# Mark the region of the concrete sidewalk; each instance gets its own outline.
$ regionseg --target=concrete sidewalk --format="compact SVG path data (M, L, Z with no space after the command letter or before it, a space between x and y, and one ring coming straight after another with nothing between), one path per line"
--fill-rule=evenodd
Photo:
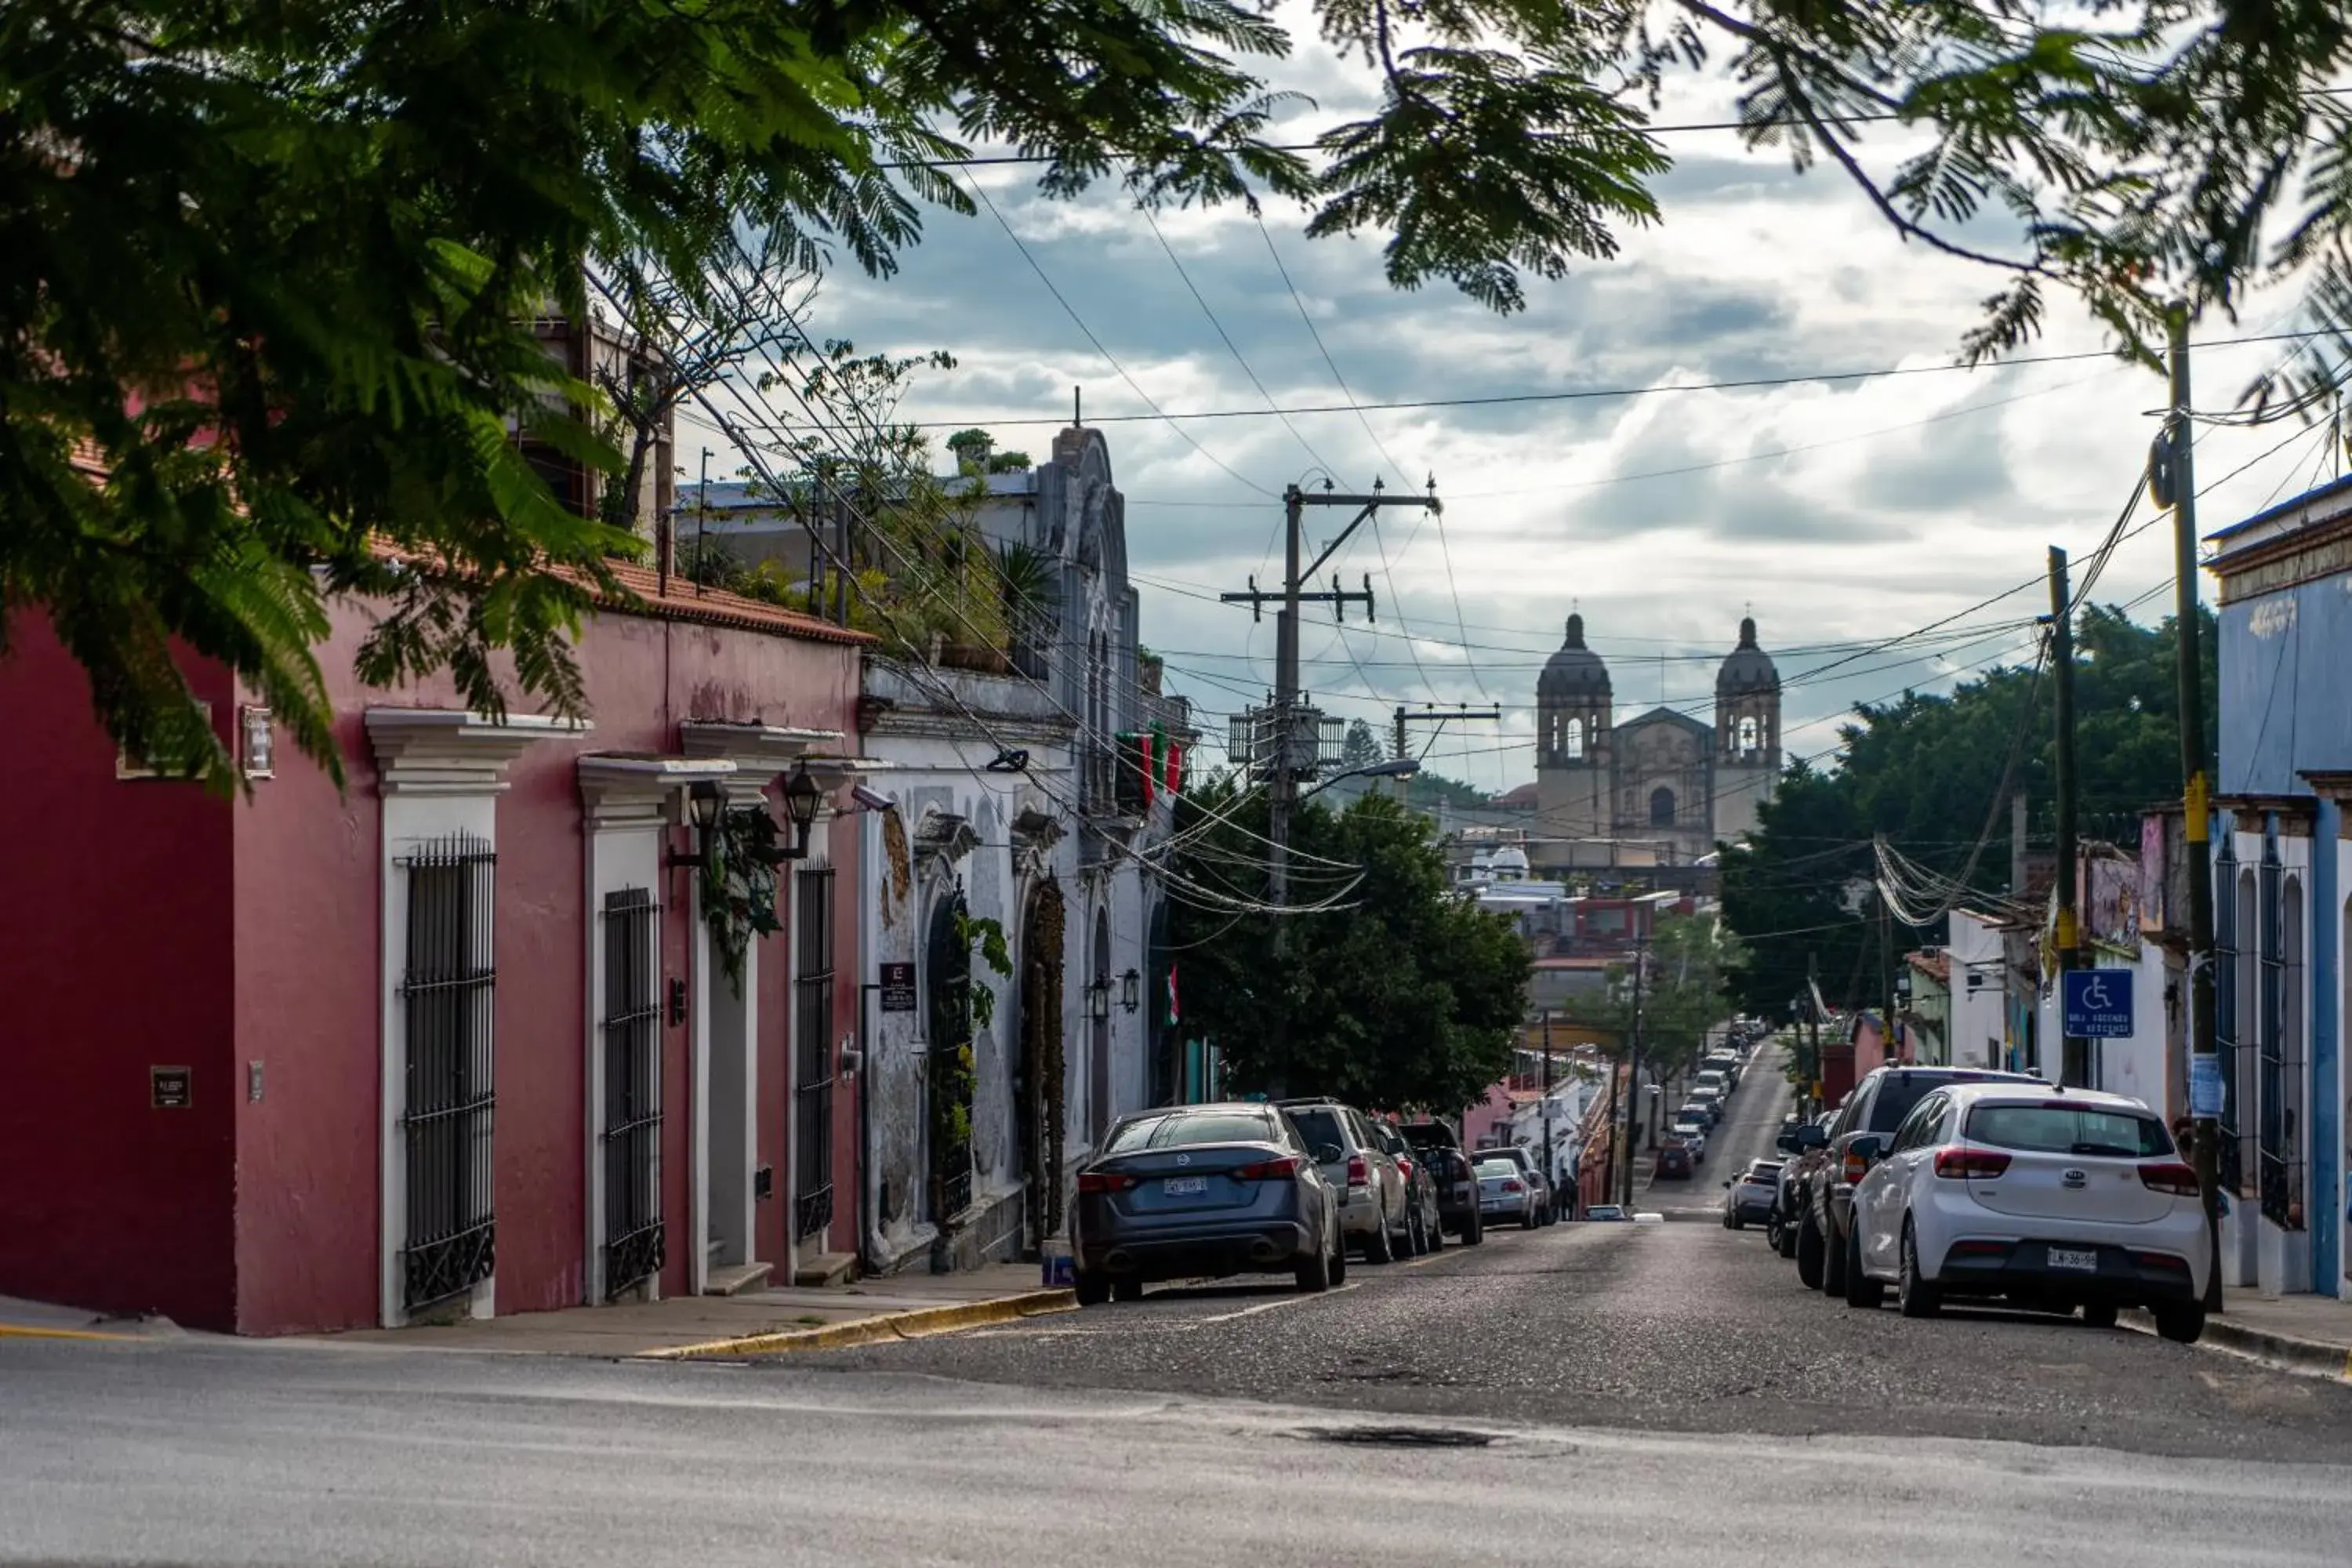
M390 1330L359 1330L293 1342L499 1353L610 1358L651 1356L696 1358L764 1355L950 1331L1075 1307L1071 1291L1042 1289L1037 1264L1002 1264L957 1273L894 1276L831 1288L778 1288L731 1296L682 1297L653 1302L570 1309Z
M2224 1312L2208 1317L2201 1342L2232 1350L2305 1374L2352 1383L2352 1302L2315 1295L2302 1294L2275 1298L2224 1290ZM2154 1320L2146 1312L2127 1311L2123 1318L2130 1326L2153 1333Z

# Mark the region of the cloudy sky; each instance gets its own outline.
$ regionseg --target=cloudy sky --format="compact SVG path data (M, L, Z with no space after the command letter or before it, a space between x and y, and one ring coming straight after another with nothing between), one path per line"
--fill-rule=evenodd
M1532 779L1533 682L1573 605L1611 668L1621 719L1663 700L1709 718L1715 667L1750 607L1784 678L1788 750L1821 752L1853 703L1948 683L2030 649L2047 545L2087 555L2109 530L2137 477L2164 387L2149 374L2102 357L1966 373L1946 369L1995 276L1902 243L1836 174L1792 174L1780 155L1746 153L1729 132L1667 135L1676 168L1657 185L1664 222L1554 284L1531 280L1527 311L1500 318L1443 286L1398 294L1381 279L1378 237L1308 242L1297 210L1162 212L1152 224L1112 190L1070 203L1042 199L1018 169L977 174L1001 217L937 215L895 279L829 278L812 326L867 351L952 352L958 369L925 372L903 417L992 429L1001 446L1043 454L1081 386L1088 421L1105 428L1123 493L1145 636L1211 731L1270 684L1274 629L1214 595L1278 576L1279 490L1331 471L1344 489L1437 479L1442 524L1402 512L1349 542L1336 564L1352 584L1369 573L1380 599L1375 625L1305 620L1305 683L1326 710L1384 724L1397 703L1498 703L1503 723L1447 731L1428 765L1494 789ZM2211 426L2197 447L2201 484L2287 441L2200 502L2207 532L2338 469L2321 436ZM2096 591L2148 620L2169 608L2170 528L2158 524L2120 546ZM1276 79L1316 97L1302 130L1361 103L1367 79L1318 46L1282 67ZM2273 342L2200 351L2200 403L2221 408L2285 350ZM1774 378L1774 387L1355 413L1362 405ZM1661 124L1723 119L1731 95L1720 79L1684 79L1657 118ZM2284 292L2199 330L2206 342L2276 331L2294 305ZM2062 300L2037 355L2100 350L2099 332ZM1332 413L1161 421L1142 395L1171 414L1338 405ZM1853 649L1958 615L1949 633L1858 658ZM1823 382L1822 374L1885 369L1925 373Z

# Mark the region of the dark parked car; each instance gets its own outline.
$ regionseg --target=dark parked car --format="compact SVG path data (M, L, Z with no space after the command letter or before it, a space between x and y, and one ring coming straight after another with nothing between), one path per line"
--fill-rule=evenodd
M1882 1067L1866 1075L1844 1101L1827 1133L1822 1157L1808 1170L1800 1203L1796 1255L1801 1282L1836 1296L1846 1295L1852 1192L1867 1171L1867 1159L1851 1147L1856 1139L1875 1134L1881 1147L1918 1102L1934 1089L1956 1083L2044 1083L2030 1075L1949 1068Z
M1379 1118L1366 1119L1376 1138L1397 1164L1405 1183L1411 1250L1415 1257L1444 1247L1444 1229L1436 1174L1394 1124Z
M1654 1179L1687 1179L1693 1175L1694 1166L1690 1147L1685 1142L1670 1140L1660 1146L1656 1158Z
M1758 1160L1736 1179L1726 1181L1723 1222L1727 1228L1739 1229L1750 1223L1766 1223L1776 1201L1779 1162Z
M1152 1280L1250 1272L1292 1272L1301 1290L1320 1291L1345 1278L1337 1194L1295 1128L1279 1111L1263 1104L1232 1103L1156 1110L1120 1120L1107 1134L1102 1153L1079 1171L1071 1231L1076 1294L1083 1305L1138 1298Z
M1822 1111L1809 1121L1799 1121L1793 1115L1779 1135L1778 1147L1785 1158L1776 1178L1776 1202L1766 1222L1768 1242L1784 1259L1796 1257L1798 1230L1797 1217L1801 1212L1806 1179L1825 1156L1827 1131L1838 1113L1834 1110Z
M1442 1227L1467 1245L1480 1245L1484 1237L1476 1178L1467 1155L1463 1152L1454 1131L1444 1121L1407 1123L1399 1129L1401 1136L1421 1157L1436 1182Z

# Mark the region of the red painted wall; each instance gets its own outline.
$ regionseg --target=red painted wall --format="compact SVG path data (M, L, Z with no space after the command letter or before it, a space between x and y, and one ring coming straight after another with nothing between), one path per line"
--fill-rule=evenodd
M276 773L234 806L186 784L117 784L111 746L89 718L86 682L41 622L19 616L0 673L0 710L25 761L0 773L0 813L25 827L0 863L0 906L19 913L0 950L0 982L15 1003L0 1062L0 1292L126 1310L152 1309L195 1326L267 1332L373 1322L378 1314L382 814L362 715L367 705L459 706L445 679L391 694L364 691L350 671L367 618L347 605L320 656L337 709L347 788L280 744ZM538 744L511 765L499 811L496 1182L500 1313L577 1304L584 1286L584 848L574 762L583 751L675 751L680 719L755 721L854 732L857 648L641 617L601 615L586 623L577 648L596 724L589 736ZM665 1206L674 1239L664 1290L685 1289L692 1135L688 1028L666 1029ZM148 1109L150 1064L193 1066L195 1107L178 1112ZM685 974L688 892L682 873L665 887L667 973ZM781 1212L789 1104L763 1089L760 1157L775 1166ZM780 1005L761 1026L761 1083L786 1084L787 1012ZM226 676L210 670L196 679L226 734L235 704ZM762 1212L761 1237L781 1265L784 1217ZM262 1062L263 1098L246 1100L247 1063ZM786 955L774 942L762 963L782 979Z
M91 717L89 684L43 618L20 612L10 618L11 651L0 660L0 705L11 755L0 773L0 817L11 829L0 866L0 993L9 999L0 1032L0 1292L122 1312L153 1310L198 1328L231 1328L236 1279L230 1216L238 1076L232 1065L235 981L230 901L232 806L192 784L116 780L114 746ZM148 1069L161 1064L193 1069L191 1107L152 1110ZM232 717L229 684L218 669L194 665L191 682L225 735Z

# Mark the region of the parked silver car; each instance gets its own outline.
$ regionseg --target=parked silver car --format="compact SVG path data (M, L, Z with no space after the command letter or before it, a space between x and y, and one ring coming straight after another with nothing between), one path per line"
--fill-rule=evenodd
M1777 1197L1780 1162L1757 1160L1740 1175L1723 1184L1726 1193L1723 1207L1723 1223L1727 1228L1738 1229L1750 1223L1765 1224L1771 1216Z
M1231 1103L1163 1108L1120 1120L1107 1134L1102 1153L1079 1171L1071 1228L1075 1289L1083 1305L1140 1298L1144 1285L1154 1280L1249 1272L1292 1272L1300 1290L1320 1291L1345 1278L1339 1196L1287 1118L1264 1104Z
M1304 1142L1321 1163L1323 1176L1338 1194L1344 1245L1356 1248L1367 1263L1384 1264L1411 1250L1410 1209L1404 1175L1360 1112L1341 1102L1326 1099L1297 1099L1277 1102Z
M1526 1168L1505 1150L1489 1149L1474 1154L1474 1170L1478 1181L1482 1222L1486 1226L1514 1220L1524 1228L1535 1228L1540 1222L1537 1190Z
M1511 1160L1517 1165L1536 1206L1536 1225L1549 1225L1556 1219L1551 1188L1543 1170L1541 1159L1538 1152L1521 1145L1507 1145L1476 1151L1473 1157L1482 1162L1491 1156L1498 1156Z

